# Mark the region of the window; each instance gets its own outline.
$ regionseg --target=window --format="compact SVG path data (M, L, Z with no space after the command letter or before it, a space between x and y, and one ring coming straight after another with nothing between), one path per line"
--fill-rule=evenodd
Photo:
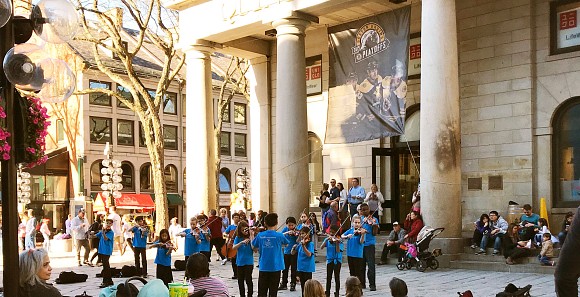
M164 95L163 100L164 107L163 112L166 114L171 114L176 115L177 113L177 95L178 94L169 92Z
M221 140L220 143L220 154L223 156L231 156L231 152L230 139L231 133L229 132L224 132L222 131L220 135Z
M102 174L101 173L101 169L105 167L101 164L102 160L97 160L91 164L90 171L90 180L91 190L94 191L101 191L101 185L102 183L101 178Z
M580 0L567 0L565 1L550 1L550 54L553 55L576 51L580 50L580 38L578 32L578 19L580 12Z
M173 165L167 165L165 168L164 172L166 181L166 189L168 193L177 193L178 191L178 179L177 168Z
M110 118L90 117L90 143L102 143L111 142L111 131L112 121Z
M234 123L239 124L246 124L246 104L240 103L234 103Z
M182 136L183 142L183 146L182 148L183 152L186 152L186 129L187 128L183 127L183 132Z
M134 169L133 165L129 162L125 161L123 161L121 165L122 173L121 178L122 178L120 183L123 185L123 191L132 192L134 191Z
M98 92L100 93L90 93L89 96L89 104L95 105L110 106L111 106L111 97L108 95ZM109 82L105 82L89 80L89 89L104 89L111 90L111 83Z
M186 100L186 96L184 93L182 96L182 104L181 108L182 112L182 116L185 117L186 115L186 106L187 108Z
M310 195L310 204L316 204L317 202L316 195L317 197L322 189L323 182L322 169L323 169L322 158L321 141L316 134L309 132L308 137L308 153L309 151L308 160L309 181Z
M133 102L133 98L131 93L130 93L128 89L120 85L117 85L117 92L124 98L128 101L131 102ZM117 106L121 108L128 108L126 105L119 100L117 100Z
M117 120L117 144L119 145L123 145L134 146L134 123L133 121L125 120Z
M229 169L227 168L221 168L219 174L219 192L222 193L230 193L232 192L231 185L231 173Z
M151 163L146 163L141 166L140 171L140 187L141 191L148 192L153 192L154 190L153 183L152 185L153 179L152 172Z
M56 136L57 142L65 141L64 140L64 124L62 119L60 119L56 121Z
M242 134L236 133L234 136L235 156L240 157L246 157L246 134Z
M224 108L222 116L222 121L226 123L230 123L230 107L229 105Z
M565 207L567 208L578 207L580 199L580 97L576 97L569 99L556 110L552 130L554 131L553 138L553 173L554 207Z
M164 145L165 149L177 150L178 146L177 145L177 126L165 125L163 126L164 130Z

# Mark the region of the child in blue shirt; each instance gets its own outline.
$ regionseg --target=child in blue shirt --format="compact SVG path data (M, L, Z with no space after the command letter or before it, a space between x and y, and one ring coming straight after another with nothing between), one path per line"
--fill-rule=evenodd
M235 232L240 220L240 215L237 213L232 213L232 224L225 229L224 234L227 238L225 246L225 255L227 258L231 251L232 247L234 243L235 236ZM236 257L235 255L230 259L233 273L232 279L237 279L237 273L238 271L236 261ZM225 262L222 262L222 265L225 265Z
M304 295L304 287L307 280L312 279L312 274L315 270L314 244L310 238L310 231L311 231L309 227L303 226L300 231L301 240L298 244L296 248L293 248L292 253L297 255L297 273L300 280L301 285L302 295Z
M281 272L284 268L284 261L282 249L282 245L287 245L288 241L283 234L276 232L278 221L278 215L275 213L270 213L265 216L264 220L267 230L259 233L257 235L251 242L252 248L259 251L259 268L258 291L258 296L277 296L278 286Z
M365 239L366 229L361 228L361 217L357 214L351 218L352 224L352 228L346 231L341 238L348 239L347 248L347 257L350 277L351 276L357 277L360 281L364 276L364 264L363 251L364 243Z
M235 258L237 270L237 277L240 297L251 297L253 294L253 288L252 275L254 263L253 252L254 252L251 246L251 242L254 237L253 230L251 231L247 222L245 220L238 223L232 248L238 252ZM247 287L247 294L246 296L244 282Z
M150 232L148 227L145 223L143 217L140 216L135 219L138 225L131 228L129 231L130 232L134 233L133 241L135 266L137 271L141 271L141 275L145 278L147 277L147 264L146 253L147 241Z
M112 277L111 272L109 260L113 250L114 233L111 229L113 222L111 219L107 219L103 225L103 229L95 235L99 240L99 244L98 251L99 257L103 266L102 273L103 281L100 286L100 288L104 288L113 285Z
M150 247L157 247L157 252L156 257L154 263L157 265L156 270L156 277L162 280L167 287L169 283L173 282L172 272L171 267L171 254L175 249L174 245L170 240L170 236L167 229L162 229L159 235L159 239L153 243Z
M328 248L326 257L327 259L327 268L326 291L326 296L329 297L331 289L333 272L334 273L335 283L335 292L334 296L337 297L339 296L340 286L340 273L342 261L342 252L344 248L339 234L339 226L335 225L331 225L329 228L329 237L325 240L321 246L321 249Z
M201 214L197 216L198 223L199 221L198 227L200 234L201 243L199 245L199 252L204 255L208 258L208 262L211 262L211 248L210 244L211 234L209 227L206 225L207 219L208 219L206 215L202 214Z
M281 232L288 241L288 245L284 249L284 259L285 267L282 274L282 279L278 290L286 290L288 282L288 271L291 271L290 287L290 291L295 291L296 279L297 255L291 253L292 249L297 242L298 236L300 232L296 228L296 219L293 217L288 217L286 220L286 225Z
M184 230L177 235L185 238L185 242L184 253L186 264L188 259L191 255L199 252L199 245L201 242L201 237L199 233L199 229L197 225L198 222L196 217L192 217L190 220L190 228Z
M376 291L376 284L375 247L376 240L375 235L378 231L378 226L377 221L370 212L370 209L367 203L361 203L361 210L362 214L361 219L362 228L366 229L366 233L363 250L363 257L367 267L368 267L368 273L369 285L370 291ZM360 280L364 288L365 286L365 280L363 272L363 279Z

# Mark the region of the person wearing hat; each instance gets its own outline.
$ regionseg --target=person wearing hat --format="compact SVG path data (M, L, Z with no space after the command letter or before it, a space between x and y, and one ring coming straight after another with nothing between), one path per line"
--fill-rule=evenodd
M405 238L406 232L400 225L398 222L393 222L393 229L389 235L388 235L386 243L384 245L380 261L378 265L383 265L387 264L387 260L389 252L392 254L396 253L399 259L404 256L404 251L400 247L401 244L403 244Z
M76 251L78 263L79 266L82 266L82 264L89 265L89 261L88 261L90 250L89 244L89 240L87 235L89 224L88 220L85 216L85 209L80 209L77 216L72 220L71 224L71 228L76 245ZM81 263L80 255L81 247L84 248L84 261Z

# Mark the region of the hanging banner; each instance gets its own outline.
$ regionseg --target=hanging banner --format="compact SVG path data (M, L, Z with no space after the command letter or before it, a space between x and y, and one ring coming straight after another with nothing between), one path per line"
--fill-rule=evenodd
M364 19L329 28L330 63L329 86L329 105L325 143L351 143L404 134L405 101L407 90L407 76L409 49L409 32L410 6Z

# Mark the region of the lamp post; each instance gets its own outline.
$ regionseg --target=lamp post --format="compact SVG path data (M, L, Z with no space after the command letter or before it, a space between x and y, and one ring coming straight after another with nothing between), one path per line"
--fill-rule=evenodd
M37 60L38 54L26 51L29 47L19 48L15 47L15 43L20 44L25 42L31 37L33 29L40 38L48 42L61 43L72 39L78 29L78 18L74 6L65 0L42 0L33 7L30 18L14 17L12 0L0 0L0 57L2 58L4 71L0 71L0 93L6 105L6 131L11 135L5 140L11 146L11 157L1 162L2 217L3 265L3 274L4 296L18 296L19 286L18 227L18 194L15 137L25 135L24 127L15 125L16 111L15 113L16 100L20 98L15 96L15 86L22 90L38 92L43 101L57 102L65 100L72 94L76 81L72 72L66 63L60 60L43 57Z

